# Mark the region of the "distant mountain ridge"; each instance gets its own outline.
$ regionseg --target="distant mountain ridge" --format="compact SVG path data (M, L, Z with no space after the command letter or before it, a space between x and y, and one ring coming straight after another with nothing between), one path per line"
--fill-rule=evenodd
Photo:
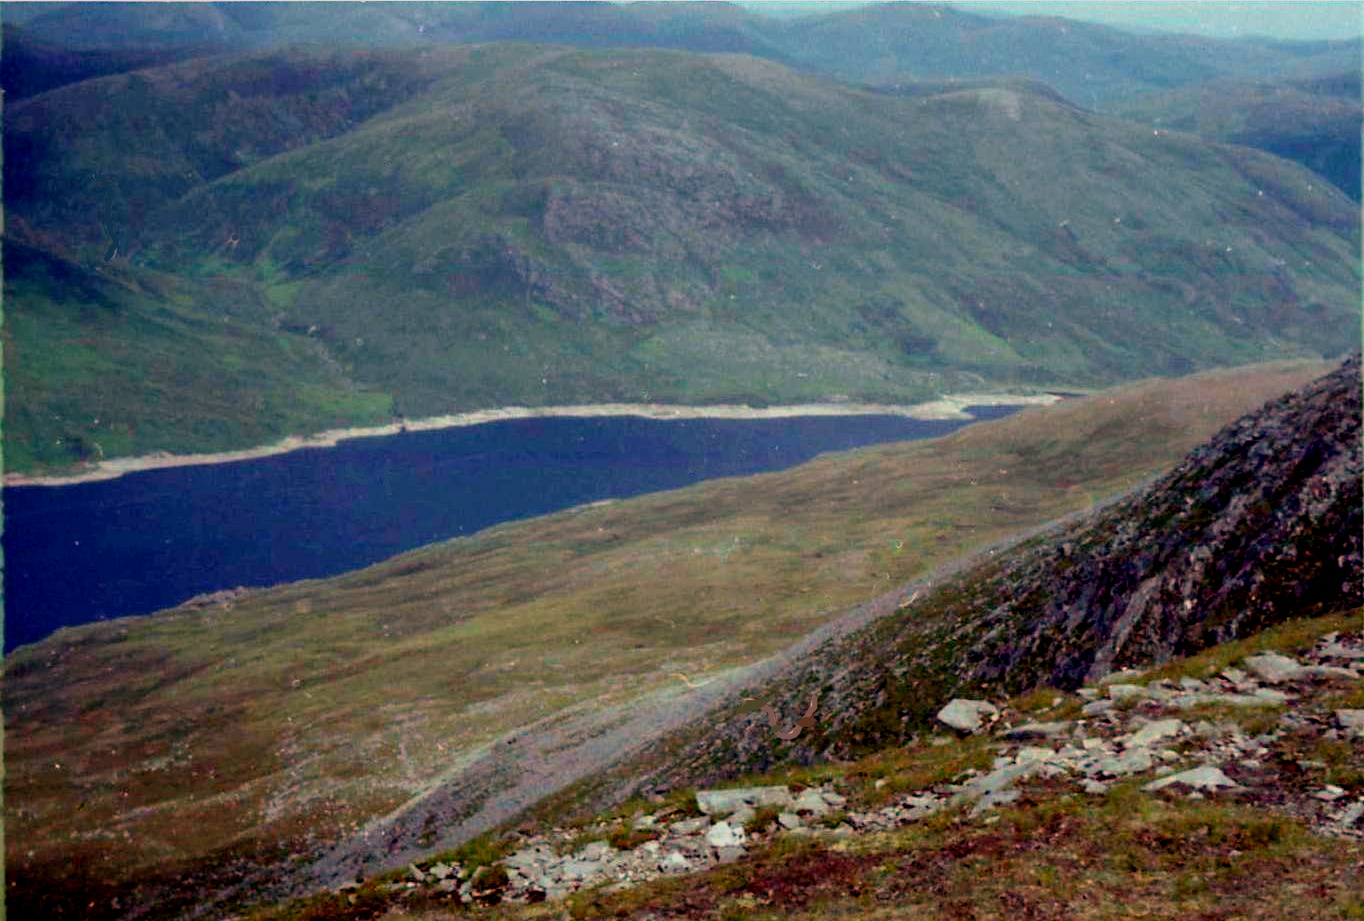
M1215 77L1263 78L1290 69L1303 78L1357 64L1359 42L1224 41L1177 34L1141 34L1055 17L994 17L943 4L882 2L795 18L776 18L729 3L386 3L382 4L268 3L117 3L44 5L47 10L22 17L9 37L19 48L31 42L89 52L258 49L305 43L430 47L437 44L513 41L571 44L586 47L661 47L695 52L748 53L857 82L876 83L947 77L1026 76L1046 81L1079 104L1102 107L1109 101Z

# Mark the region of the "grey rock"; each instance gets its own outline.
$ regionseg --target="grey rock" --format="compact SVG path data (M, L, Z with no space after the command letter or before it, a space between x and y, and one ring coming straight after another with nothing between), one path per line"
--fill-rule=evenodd
M1014 789L993 791L981 797L971 809L971 815L978 815L991 809L1017 801L1021 795L1020 791Z
M1354 668L1323 665L1310 665L1303 667L1302 672L1305 677L1320 679L1338 679L1350 681L1357 680L1361 677L1360 672Z
M817 817L824 816L830 812L830 807L819 791L812 789L807 789L790 805L790 810L799 814L808 814Z
M753 787L718 790L698 791L696 797L698 806L702 812L708 815L730 813L745 805L752 807L771 805L788 808L792 800L789 789L783 785L779 786Z
M717 862L723 864L735 862L744 856L746 852L743 847L735 846L725 846L716 848L716 854Z
M1055 722L1032 722L1023 724L1007 729L999 733L1002 737L1014 741L1020 741L1054 739L1066 734L1071 730L1072 724L1066 720Z
M1134 748L1124 752L1115 759L1118 766L1117 773L1122 774L1140 773L1151 769L1155 762L1149 750L1145 748Z
M978 731L983 721L997 717L999 712L993 704L987 701L964 699L953 699L937 713L936 718L944 724L956 730L969 733Z
M1319 647L1315 654L1319 657L1324 658L1350 660L1364 660L1364 644L1353 646L1347 646L1333 639Z
M690 860L678 850L670 850L658 864L660 871L667 872L688 872L693 868Z
M1364 800L1357 800L1340 813L1334 820L1336 824L1342 827L1349 828L1364 819Z
M712 826L706 833L706 840L711 846L716 848L738 846L744 844L746 840L746 834L742 827L730 825L728 821L722 821Z
M1274 652L1267 652L1246 657L1242 662L1245 668L1262 680L1274 684L1295 680L1302 677L1302 664L1290 657Z
M610 855L613 850L610 845L603 841L594 841L588 843L578 850L575 856L580 860L587 861L599 861Z
M1019 749L1014 758L1014 763L1021 765L1053 761L1057 759L1057 755L1052 749L1033 746L1026 746Z
M788 811L779 814L777 821L783 828L790 829L801 827L803 823L802 819L796 814Z
M566 880L586 880L601 874L603 869L599 861L589 860L571 859L559 865L556 870L558 878Z
M1145 792L1154 792L1175 784L1182 784L1195 790L1212 791L1223 788L1238 790L1241 786L1231 779L1216 765L1204 765L1161 778L1143 786Z
M671 824L668 828L671 833L679 835L684 835L691 834L703 831L711 824L708 818L702 817L680 820Z
M1336 709L1335 717L1341 728L1357 738L1364 738L1364 709Z
M1185 725L1180 719L1165 719L1149 723L1132 733L1119 740L1127 747L1149 746L1167 739L1174 738L1181 734L1185 729Z
M1107 686L1107 695L1112 701L1117 702L1133 699L1138 699L1147 696L1147 692L1144 687L1136 685L1119 683Z
M746 805L742 805L731 814L726 819L730 824L736 827L741 827L754 818L755 814L754 810Z
M1081 706L1082 714L1086 716L1095 716L1114 710L1114 701L1107 699L1098 699Z

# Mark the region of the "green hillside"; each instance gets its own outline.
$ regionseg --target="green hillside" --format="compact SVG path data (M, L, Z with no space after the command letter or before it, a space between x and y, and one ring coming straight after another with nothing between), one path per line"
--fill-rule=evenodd
M1360 147L1361 123L1360 73L1356 70L1317 80L1273 83L1227 80L1210 81L1199 86L1136 98L1115 108L1113 114L1159 127L1194 132L1212 140L1254 147L1303 163L1358 201L1360 197Z
M11 190L11 235L87 266L123 259L127 271L237 287L256 323L411 417L509 404L859 400L905 402L978 386L1084 389L1142 376L1284 357L1338 354L1358 338L1359 222L1354 204L1301 167L1255 152L1105 118L1073 107L1043 88L1018 80L882 94L802 75L758 58L659 51L576 51L528 44L381 52L293 51L208 59L68 86L12 106L5 120L27 182ZM13 402L33 412L8 419L7 440L38 445L62 437L45 428L57 370L26 347L61 290L12 291ZM68 415L138 428L139 405L96 406L82 390ZM205 450L207 441L188 429L131 445L131 450Z

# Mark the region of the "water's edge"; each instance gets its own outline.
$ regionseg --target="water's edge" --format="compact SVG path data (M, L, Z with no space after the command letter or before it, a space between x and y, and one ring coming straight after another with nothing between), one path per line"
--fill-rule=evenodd
M104 460L78 472L62 475L33 475L15 472L4 475L4 486L62 486L113 479L134 472L175 467L217 464L268 457L303 449L333 447L345 440L478 425L490 422L519 419L567 417L580 418L632 416L665 420L692 419L768 419L810 416L846 416L869 415L896 416L924 420L965 420L973 418L965 411L968 406L1015 406L1052 404L1064 398L1056 394L1013 394L995 392L946 394L933 401L911 405L890 405L838 402L762 407L739 405L601 404L537 407L506 407L392 423L382 426L331 430L305 436L290 436L274 444L224 452L182 455L159 452L148 455Z

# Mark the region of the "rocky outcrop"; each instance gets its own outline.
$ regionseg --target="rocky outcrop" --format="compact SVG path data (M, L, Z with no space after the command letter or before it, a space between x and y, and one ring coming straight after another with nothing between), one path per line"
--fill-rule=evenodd
M1064 688L1101 677L1118 667L1167 661L1323 606L1358 604L1361 599L1361 564L1360 357L1355 355L1329 376L1234 423L1149 490L1007 567L983 599L989 611L969 628L975 640L967 657L971 678L1016 689L1045 682Z
M1004 702L953 701L952 713L993 713L1005 717L993 734L994 760L989 770L970 769L941 783L896 794L887 804L873 809L851 805L858 794L851 779L795 793L786 785L698 791L699 816L671 807L595 825L587 834L601 837L582 844L583 830L556 828L525 838L496 865L466 868L439 861L410 867L410 878L390 885L389 891L399 895L423 888L465 903L542 902L601 884L610 892L664 877L700 871L738 859L782 834L842 837L897 828L957 806L986 822L989 810L1021 800L1033 785L1071 787L1084 796L1103 797L1119 782L1135 778L1144 792L1186 798L1225 797L1285 812L1304 820L1319 833L1364 841L1364 798L1333 784L1308 782L1291 740L1311 744L1364 737L1364 710L1329 710L1333 693L1364 684L1364 635L1326 635L1300 660L1277 653L1260 654L1208 677L1149 680L1130 674L1125 681L1080 688L1077 695L1088 701L1080 717L1044 723L1026 722ZM1273 726L1252 735L1232 719L1185 718L1194 707L1205 712L1250 707L1276 713ZM1261 675L1260 666L1271 658L1280 669L1272 678Z
M1356 353L1331 374L1234 422L1156 483L1089 516L1019 545L962 574L908 594L899 611L805 655L769 685L747 691L770 700L789 722L815 690L821 694L817 728L789 744L755 732L733 707L715 721L718 726L647 772L647 784L707 783L784 763L811 763L892 744L931 726L938 709L952 697L1019 692L1040 686L1073 689L1127 667L1165 662L1295 617L1349 608L1364 601L1361 578L1360 356Z

